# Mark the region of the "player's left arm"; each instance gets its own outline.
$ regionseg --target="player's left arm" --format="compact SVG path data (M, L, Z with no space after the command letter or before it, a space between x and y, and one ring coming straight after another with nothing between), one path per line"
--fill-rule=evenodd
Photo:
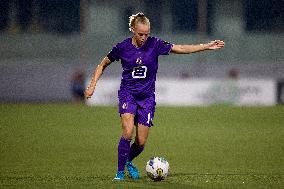
M224 41L219 40L215 40L206 44L188 45L175 45L174 43L171 49L171 53L180 54L188 54L202 51L209 50L214 50L218 49L223 48L225 44Z

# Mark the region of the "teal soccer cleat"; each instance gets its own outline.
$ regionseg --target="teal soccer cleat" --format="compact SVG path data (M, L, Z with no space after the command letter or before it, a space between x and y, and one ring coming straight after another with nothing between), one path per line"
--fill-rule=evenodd
M124 171L117 171L117 173L113 180L114 181L123 181L124 179Z
M138 179L140 178L138 169L135 167L131 161L127 161L126 164L127 169L130 177L133 179Z

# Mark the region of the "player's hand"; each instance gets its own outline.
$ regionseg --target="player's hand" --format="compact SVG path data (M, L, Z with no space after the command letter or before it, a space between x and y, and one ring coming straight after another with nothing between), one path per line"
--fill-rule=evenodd
M224 41L219 40L216 40L212 41L207 44L208 46L207 50L208 49L209 50L213 50L223 48L225 45Z
M94 89L92 89L88 87L84 92L84 95L86 99L87 99L91 98L94 92Z

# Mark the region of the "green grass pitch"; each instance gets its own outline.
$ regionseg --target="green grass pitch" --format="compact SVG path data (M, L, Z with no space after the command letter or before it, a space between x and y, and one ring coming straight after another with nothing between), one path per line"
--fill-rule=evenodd
M273 189L284 188L284 106L266 107L239 107L221 106L199 107L157 107L154 121L155 125L151 130L147 145L142 155L133 161L140 170L142 177L139 181L133 181L127 178L125 182L111 182L116 172L117 150L117 144L121 131L119 116L116 107L88 107L83 105L67 104L0 104L0 188L106 188L110 189L123 188L162 188L181 188L200 189L211 188L215 189L224 188ZM170 174L163 182L153 182L146 176L145 169L146 163L151 156L163 156L170 162Z

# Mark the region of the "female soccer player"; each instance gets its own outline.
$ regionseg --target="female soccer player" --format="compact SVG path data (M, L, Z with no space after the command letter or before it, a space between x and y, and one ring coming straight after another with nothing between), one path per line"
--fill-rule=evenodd
M129 24L129 29L133 34L132 36L115 45L105 58L103 59L94 72L88 87L85 91L85 97L89 98L93 95L97 82L105 69L108 66L115 61L121 60L122 70L122 76L120 88L118 92L119 106L119 111L121 119L122 129L122 134L118 146L118 166L116 175L114 180L124 180L124 170L126 165L130 178L134 179L139 179L139 172L132 162L132 160L142 152L147 141L149 130L152 125L155 109L155 84L158 65L158 55L168 55L169 53L184 54L188 54L206 50L214 50L224 47L224 42L219 40L212 41L206 44L190 45L180 45L172 44L155 37L150 37L150 20L141 12L130 17ZM130 145L134 129L136 125L136 134L134 143Z

